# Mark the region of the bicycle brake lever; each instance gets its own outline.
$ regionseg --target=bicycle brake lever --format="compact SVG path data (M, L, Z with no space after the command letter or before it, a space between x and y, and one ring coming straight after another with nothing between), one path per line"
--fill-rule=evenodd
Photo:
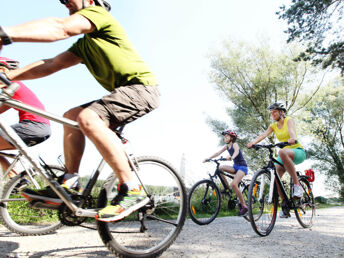
M16 91L20 88L20 85L16 83L9 83L11 84L7 87L2 89L3 92L10 97L12 97Z

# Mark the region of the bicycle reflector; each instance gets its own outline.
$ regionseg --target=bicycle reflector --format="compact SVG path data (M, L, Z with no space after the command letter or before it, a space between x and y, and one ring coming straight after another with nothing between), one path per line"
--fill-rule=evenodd
M308 178L306 179L310 182L314 182L315 178L315 175L313 170L311 169L307 169L309 170L305 170L305 174Z

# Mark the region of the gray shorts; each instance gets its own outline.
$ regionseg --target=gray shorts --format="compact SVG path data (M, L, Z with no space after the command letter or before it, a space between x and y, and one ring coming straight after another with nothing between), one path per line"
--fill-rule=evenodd
M37 122L29 120L24 120L20 122L11 126L14 130L19 136L28 146L32 146L42 142L49 138L51 134L51 132L50 125L45 123ZM4 133L0 130L0 136L7 140L11 145L12 145L8 138L6 137Z
M98 114L109 127L113 129L131 122L155 109L159 106L159 102L160 94L157 86L147 86L136 84L135 85L123 86L117 88L110 94L105 96L100 99L81 105L82 108L89 108Z

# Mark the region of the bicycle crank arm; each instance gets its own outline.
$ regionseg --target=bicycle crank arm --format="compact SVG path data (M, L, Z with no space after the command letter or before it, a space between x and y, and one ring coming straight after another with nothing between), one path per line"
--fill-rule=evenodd
M79 208L75 211L75 215L79 217L87 217L94 218L97 213L98 209L85 209Z

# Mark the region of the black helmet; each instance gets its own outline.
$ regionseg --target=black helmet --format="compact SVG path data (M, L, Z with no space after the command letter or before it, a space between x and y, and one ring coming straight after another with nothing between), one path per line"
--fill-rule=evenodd
M95 4L102 7L108 11L109 11L111 10L111 6L108 2L101 0L94 0Z
M103 0L94 0L95 4L95 5L100 6L104 8L108 11L112 10L111 9L111 5L107 2ZM60 4L64 4L64 5L69 1L67 0L58 0L62 3ZM85 7L85 2L83 2L83 3Z
M273 110L275 109L280 110L284 110L282 111L286 112L286 109L284 104L279 102L278 102L271 104L268 108L268 110Z

